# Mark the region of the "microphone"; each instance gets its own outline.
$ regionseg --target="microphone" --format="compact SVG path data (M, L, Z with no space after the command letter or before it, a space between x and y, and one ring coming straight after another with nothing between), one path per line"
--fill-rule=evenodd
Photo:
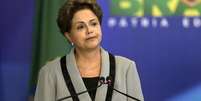
M142 101L138 99L129 95L122 92L118 90L113 87L112 88L112 89L121 94L132 99L136 101ZM106 84L107 82L108 86L111 86L112 82L112 79L109 75L106 79Z
M100 84L96 87L89 89L88 89L85 91L80 92L75 95L72 95L58 99L57 101L61 101L75 96L80 95L85 93L96 89L100 87L104 84L106 84L105 79L104 77L100 77L99 80Z

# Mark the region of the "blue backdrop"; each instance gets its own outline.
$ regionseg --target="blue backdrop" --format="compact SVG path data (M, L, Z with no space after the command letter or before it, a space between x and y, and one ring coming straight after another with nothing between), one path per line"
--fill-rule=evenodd
M130 58L136 61L141 80L144 96L146 101L201 101L201 27L198 23L195 27L193 20L198 19L194 22L199 22L201 18L197 17L186 18L189 19L190 24L187 29L182 22L185 18L184 17L161 17L157 18L151 17L137 17L115 16L111 15L109 1L103 0L98 0L104 10L103 29L103 39L102 43L103 47L110 51L110 52ZM1 22L0 26L1 32L1 56L0 61L1 65L0 72L0 101L25 101L28 94L28 83L30 70L32 45L32 35L34 7L34 0L8 0L6 1L2 1L1 6ZM164 27L159 24L155 27L154 25L148 25L148 27L144 27L144 22L147 18L147 22L153 22L154 18L156 22L160 23L161 19L165 19L168 23L168 26ZM137 20L139 23L135 25L133 23Z
M0 29L1 35L0 39L1 49L1 53L0 58L1 56L0 65L1 63L0 74L0 101L27 101L28 89L28 81L30 77L29 77L31 61L32 41L32 35L34 7L34 0L2 0L0 6L1 10L0 21Z

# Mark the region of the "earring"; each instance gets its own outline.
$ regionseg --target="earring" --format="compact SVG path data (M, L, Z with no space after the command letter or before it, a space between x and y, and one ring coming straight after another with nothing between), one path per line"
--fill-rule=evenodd
M74 46L74 43L71 42L71 45Z

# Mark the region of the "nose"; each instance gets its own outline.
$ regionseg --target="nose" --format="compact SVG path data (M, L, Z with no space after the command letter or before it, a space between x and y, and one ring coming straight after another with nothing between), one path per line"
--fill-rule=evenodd
M93 33L93 29L91 25L90 27L88 24L87 29L87 34L92 34Z

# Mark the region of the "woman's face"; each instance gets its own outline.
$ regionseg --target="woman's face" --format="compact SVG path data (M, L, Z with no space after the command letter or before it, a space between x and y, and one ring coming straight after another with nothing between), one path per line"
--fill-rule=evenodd
M82 9L84 10L77 11L74 15L72 21L72 27L70 33L67 33L66 31L65 35L68 39L69 41L73 43L76 48L83 49L94 49L98 47L99 47L102 37L101 27L99 21L97 17L91 10L87 9Z

